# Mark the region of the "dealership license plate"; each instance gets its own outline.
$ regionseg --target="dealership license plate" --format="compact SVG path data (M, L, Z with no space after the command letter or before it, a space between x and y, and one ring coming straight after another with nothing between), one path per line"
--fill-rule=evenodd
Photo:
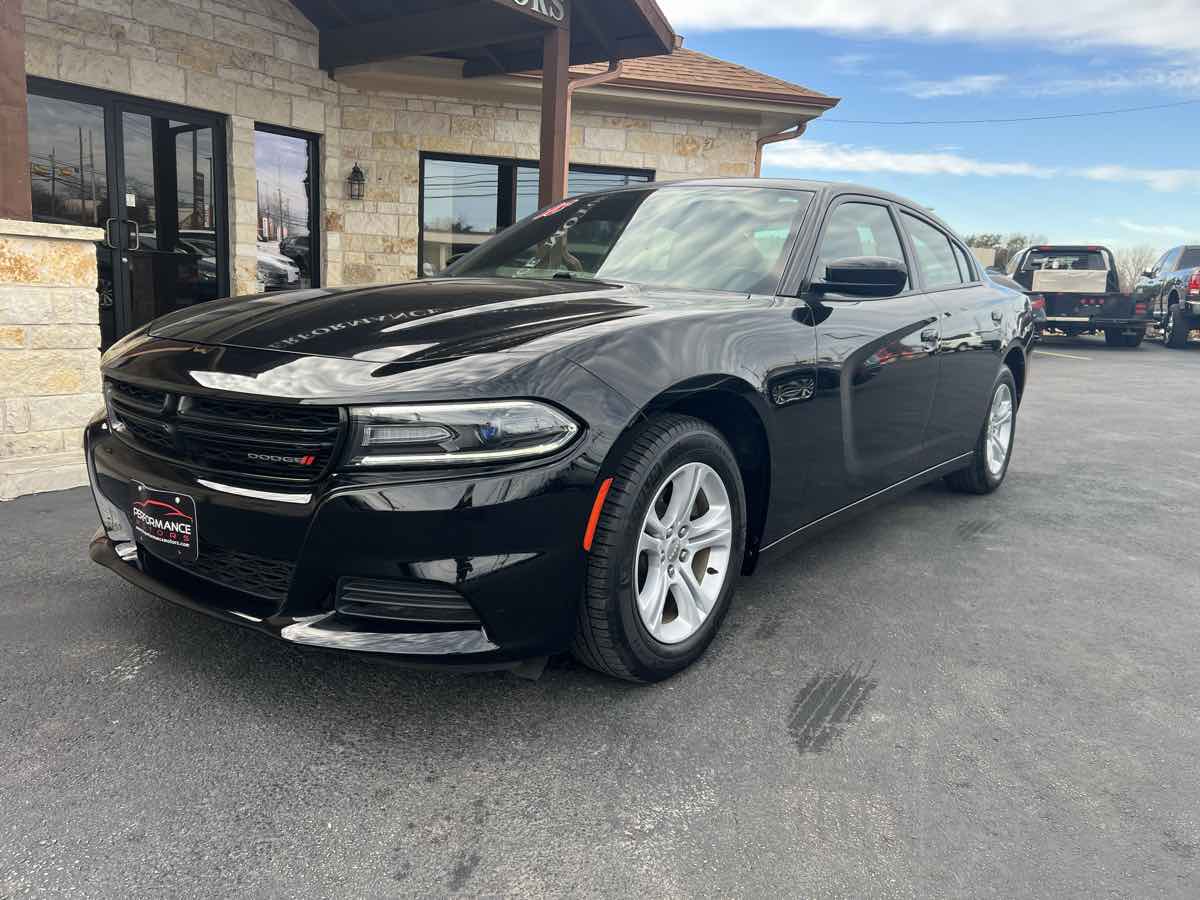
M136 496L132 505L131 517L137 541L155 554L168 560L195 562L198 558L198 541L195 500L187 495L169 491L154 490L143 485L137 485Z

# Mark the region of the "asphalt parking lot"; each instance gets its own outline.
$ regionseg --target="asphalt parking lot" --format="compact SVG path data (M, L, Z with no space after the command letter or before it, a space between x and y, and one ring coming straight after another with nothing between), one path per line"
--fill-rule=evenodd
M128 586L85 559L96 515L86 489L27 498L0 506L0 896L135 897L633 896L858 897L1196 897L1200 882L1200 559L1191 543L1200 521L1200 348L1116 350L1086 339L1048 342L1035 359L1008 484L993 498L965 498L934 485L801 549L745 582L724 630L700 665L658 688L625 686L561 660L536 684L503 675L416 674L342 657L312 655L168 606Z

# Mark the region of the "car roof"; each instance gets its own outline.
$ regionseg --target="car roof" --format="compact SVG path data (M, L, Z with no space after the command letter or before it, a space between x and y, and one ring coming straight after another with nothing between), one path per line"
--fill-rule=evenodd
M630 185L627 189L696 187L755 187L807 191L826 197L834 197L844 194L860 194L905 206L918 211L948 231L955 233L952 228L927 207L911 199L869 186L850 182L841 182L806 179L786 179L751 177L729 177L657 182L646 184Z

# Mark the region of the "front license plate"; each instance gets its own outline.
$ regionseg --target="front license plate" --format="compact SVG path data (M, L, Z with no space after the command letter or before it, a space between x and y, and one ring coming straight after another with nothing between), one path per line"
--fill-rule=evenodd
M190 496L168 491L155 490L142 485L137 485L137 494L132 506L131 517L137 541L155 554L168 560L195 562L198 558L198 541L195 500Z

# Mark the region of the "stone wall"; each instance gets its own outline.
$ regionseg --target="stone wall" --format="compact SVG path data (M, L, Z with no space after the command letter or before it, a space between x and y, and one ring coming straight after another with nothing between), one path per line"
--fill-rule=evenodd
M100 379L96 241L102 237L100 229L0 220L0 500L35 491L71 487L87 482L81 447L81 426L102 404Z

